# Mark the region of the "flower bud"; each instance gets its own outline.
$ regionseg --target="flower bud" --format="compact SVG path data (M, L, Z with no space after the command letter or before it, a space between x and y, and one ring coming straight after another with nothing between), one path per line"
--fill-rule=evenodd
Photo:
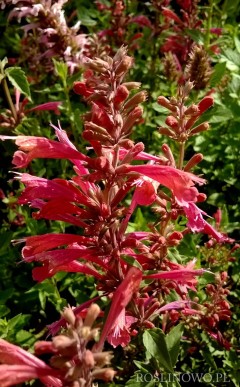
M111 352L95 352L97 353L93 353L93 356L95 361L97 365L97 366L102 367L105 365L110 364L111 360L113 357L113 353Z
M199 193L197 196L197 202L202 202L206 201L207 197L207 195L203 193Z
M193 104L194 105L189 106L184 113L186 117L186 115L193 115L198 113L199 111L199 109L197 105Z
M129 95L129 91L126 86L122 85L121 85L117 88L116 93L113 99L114 104L117 105L125 101Z
M134 107L139 104L145 101L147 97L147 92L145 91L140 91L140 92L136 94L130 99L125 103L124 108L125 109L133 108Z
M168 128L160 127L158 130L160 134L165 135L171 138L175 136L175 133L169 129Z
M89 97L94 91L94 89L90 87L87 87L85 83L83 82L75 82L73 86L73 89L75 93L81 95L85 97Z
M133 89L139 89L141 87L141 83L139 82L126 82L121 85L124 86L129 90L129 91Z
M202 114L211 107L214 103L214 99L210 96L207 96L205 97L200 101L198 105L199 112L200 116Z
M124 56L122 60L120 62L115 71L116 76L119 77L121 76L129 70L127 69L130 69L133 63L133 61L132 57L128 56Z
M191 135L197 134L197 133L208 130L209 128L209 124L206 122L203 123L192 129L190 133L191 133Z
M62 316L70 325L74 326L76 318L74 313L71 307L67 307L63 309Z
M56 349L62 351L60 350L65 349L72 346L76 344L75 340L67 336L63 335L57 335L59 336L55 336L52 341L53 343L53 345Z
M162 106L175 113L178 111L177 107L171 104L168 99L162 96L159 96L157 100L158 104Z
M177 129L179 126L178 120L173 116L168 116L165 121L166 125L167 125L174 129Z
M137 106L130 112L124 123L123 128L123 132L128 134L134 124L142 117L143 112L143 108L139 106Z
M162 148L162 150L164 153L166 157L169 161L172 166L175 166L175 162L173 154L170 148L167 144L163 144L161 148Z
M88 309L88 311L84 321L84 326L87 326L91 328L94 322L100 313L100 307L96 304L91 304L91 305Z
M200 153L193 155L192 157L187 163L184 168L184 171L189 171L199 163L203 160L203 155Z
M103 380L107 382L108 381L112 381L116 373L112 368L101 368L103 369L99 369L93 370L92 375L94 379L99 379Z
M84 355L83 362L84 360L84 365L85 365L90 368L93 368L95 364L94 356L92 352L90 350L86 350Z

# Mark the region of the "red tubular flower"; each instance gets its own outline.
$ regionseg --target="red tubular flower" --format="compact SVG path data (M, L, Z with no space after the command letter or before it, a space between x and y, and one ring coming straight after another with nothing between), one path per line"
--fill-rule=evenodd
M202 232L208 234L219 242L222 242L227 239L225 236L216 230L209 223L205 221L202 215L206 215L206 213L201 210L193 203L188 203L188 205L187 206L183 206L184 211L188 219L188 221L187 226L194 232Z
M197 201L198 190L194 187L194 181L202 185L205 181L205 180L190 173L179 170L169 166L153 165L140 165L136 166L126 166L126 172L136 172L149 177L154 180L167 187L172 191L179 205L183 205L188 203Z
M128 304L131 300L135 292L138 291L142 278L142 272L138 269L132 266L128 271L125 277L115 292L114 292L110 309L105 323L102 332L101 336L96 348L99 350L103 347L104 342L106 338L109 334L112 329L115 325L117 320L121 318L121 314L125 309Z

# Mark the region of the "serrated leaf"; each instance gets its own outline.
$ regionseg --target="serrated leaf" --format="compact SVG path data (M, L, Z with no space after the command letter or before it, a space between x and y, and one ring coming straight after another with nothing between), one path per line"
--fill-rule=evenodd
M26 76L22 69L19 67L10 67L5 70L5 73L10 83L21 92L31 101L31 96L30 91L29 84L27 80Z
M172 366L174 367L177 361L178 356L179 354L180 346L180 342L183 332L183 324L179 324L173 328L166 337L166 342L168 350L171 360Z
M58 61L53 58L54 67L55 71L59 77L60 77L64 84L66 83L66 81L68 73L68 68L66 64L66 63Z
M1 62L1 66L3 70L8 62L8 58L6 56L4 59L0 61Z
M157 328L156 328L144 332L143 337L143 343L147 351L153 358L159 362L160 366L162 366L166 371L170 372L174 372L166 342L166 338L164 334L161 329Z
M215 87L221 80L225 72L226 68L226 62L221 62L223 63L218 63L215 65L213 74L211 76L210 81L210 85L211 87Z

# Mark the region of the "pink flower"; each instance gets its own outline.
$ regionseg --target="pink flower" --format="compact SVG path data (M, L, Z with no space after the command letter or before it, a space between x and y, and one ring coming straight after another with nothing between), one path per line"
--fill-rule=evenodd
M194 203L188 203L188 205L187 206L183 206L184 211L188 219L188 221L187 226L194 232L202 232L208 234L219 242L222 242L227 239L225 236L216 230L209 223L204 220L202 214L207 215L204 211L200 210Z
M128 345L131 339L131 337L129 329L132 324L137 321L137 319L131 316L126 316L126 312L125 309L123 309L116 321L109 334L107 338L107 340L114 348L120 345L124 347L124 346Z
M121 321L118 320L122 318L126 307L129 303L133 297L134 293L138 291L142 278L142 272L135 267L131 267L128 271L121 283L113 294L111 306L105 323L102 332L100 339L97 345L97 349L100 350L102 349L104 342L106 338L115 327L121 325ZM123 338L122 345L124 345L126 338ZM120 344L120 342L117 343Z
M63 384L58 378L59 372L53 369L47 365L41 360L17 346L13 345L2 339L0 339L0 362L4 364L0 364L0 383L1 387L13 386L20 383L34 379L40 379L45 386L61 387Z
M173 193L179 205L181 206L190 202L196 202L198 195L198 191L194 186L194 182L201 184L205 183L205 180L191 173L185 172L169 166L155 165L138 165L134 166L130 165L126 167L126 171L131 172L136 172L149 177L150 178L169 188Z
M196 276L204 274L205 271L206 273L206 270L202 269L191 270L186 268L187 269L174 270L161 272L147 275L144 275L143 278L150 279L163 279L176 281L182 283L184 283L193 280Z

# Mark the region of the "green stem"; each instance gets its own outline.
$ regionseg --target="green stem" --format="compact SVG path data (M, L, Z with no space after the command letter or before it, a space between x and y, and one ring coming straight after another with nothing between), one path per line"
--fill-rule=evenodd
M181 142L180 145L180 150L179 159L178 168L181 169L183 168L184 157L185 149L185 142Z
M17 121L17 113L11 97L7 82L5 76L2 80L3 89L9 106L15 121ZM0 72L4 77L4 71L0 62Z
M210 44L210 30L212 25L212 21L213 7L214 0L210 0L209 3L209 10L207 22L207 29L205 37L205 49L208 49Z

